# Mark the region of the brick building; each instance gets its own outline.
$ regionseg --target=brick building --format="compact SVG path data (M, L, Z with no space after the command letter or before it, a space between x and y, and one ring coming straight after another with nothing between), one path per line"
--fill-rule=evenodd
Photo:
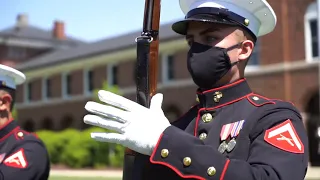
M41 29L30 24L29 19L27 14L20 14L17 16L16 23L11 27L7 28L0 31L0 63L3 64L14 67L18 66L27 62L33 58L40 57L49 53L60 50L72 48L85 44L83 41L70 37L65 34L65 24L61 21L54 21L52 25L52 29L48 30ZM23 94L18 93L17 97L18 101Z
M72 47L75 47L80 44L84 43L73 38L67 37L64 33L64 23L60 21L54 21L52 30L44 30L31 25L29 23L28 14L21 14L17 16L16 23L14 26L0 31L0 63L13 66L17 64L25 62L31 58L37 57L58 49L64 49Z
M92 43L79 43L75 46L70 46L53 50L40 56L33 57L15 66L27 75L28 82L18 88L17 106L20 124L28 130L47 129L61 130L68 127L85 128L82 118L85 113L84 106L86 102L92 98L92 91L97 88L101 88L102 82L106 81L111 85L118 85L125 96L134 99L135 95L135 87L133 73L136 53L135 38L141 32L135 32L121 36ZM246 76L253 90L260 94L272 98L288 100L294 103L304 115L305 123L309 120L317 123L319 112L319 84L320 78L317 35L317 9L315 0L268 0L278 16L278 24L274 32L259 39L254 54L247 69ZM171 30L171 23L160 26L160 48L158 88L160 92L164 93L164 110L172 120L188 109L195 101L195 92L196 88L191 80L186 67L186 59L187 45L183 37L176 34ZM60 44L66 44L67 40L59 40Z

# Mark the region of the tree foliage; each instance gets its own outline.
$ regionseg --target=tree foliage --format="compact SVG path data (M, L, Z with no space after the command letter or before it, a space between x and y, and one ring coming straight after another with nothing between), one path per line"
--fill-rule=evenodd
M19 119L18 118L18 115L17 110L15 107L12 111L12 115L15 120Z
M123 95L122 94L120 91L118 86L114 85L109 85L107 81L105 81L102 83L102 87L94 90L94 99L95 101L99 101L98 94L99 91L102 90L110 91L111 92L119 95Z

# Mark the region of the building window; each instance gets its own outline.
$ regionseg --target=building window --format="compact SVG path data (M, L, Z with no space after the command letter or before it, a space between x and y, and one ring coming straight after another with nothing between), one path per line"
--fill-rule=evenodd
M72 78L71 74L67 73L63 73L62 78L62 87L63 97L66 98L70 96L72 92L72 88L71 90L72 84Z
M318 31L317 12L317 2L312 2L308 7L304 17L305 38L305 45L306 61L310 62L319 58L316 58L319 56L318 47Z
M310 20L309 22L311 33L311 39L312 53L312 57L318 57L318 40L317 21L315 18L314 20Z
M174 66L175 60L174 55L170 55L164 54L162 56L162 69L161 67L162 73L162 79L163 83L165 83L174 79L175 77L174 70Z
M24 101L26 102L30 102L32 99L32 82L26 82L24 85L25 89L24 87Z
M108 75L107 73L108 84L111 85L118 85L118 66L113 64L114 65L109 65L106 67L108 67L107 71Z
M90 93L88 94L92 93L92 92L94 89L94 71L92 70L85 70L84 78L85 76L84 81L85 81L84 84L85 93Z
M28 88L27 92L28 90L28 96L27 94L28 100L32 100L32 83L28 83L27 87L28 85L27 90Z
M43 95L43 99L51 98L52 96L52 90L51 83L51 79L47 78L44 78L42 84L43 85L42 89Z
M250 58L247 65L249 68L252 67L256 67L260 65L260 44L258 39L255 45L254 49Z
M251 56L249 60L248 59L247 68L246 66L245 72L256 71L258 70L260 66L259 67L260 63L260 47L261 47L259 42L259 38L256 43Z
M174 57L173 55L169 55L168 57L167 55L167 69L168 67L167 72L167 76L168 80L170 80L174 79Z
M45 97L48 98L52 97L51 79L46 78L45 81Z
M118 67L117 66L113 66L112 69L112 84L114 85L118 85Z
M72 85L71 87L72 83L72 76L69 74L67 74L65 78L66 78L66 93L67 95L71 95L72 91L71 90Z
M8 58L16 59L20 59L26 57L26 49L22 47L9 47L8 52Z
M88 91L91 92L94 90L94 83L93 85L94 81L94 75L92 70L89 70L87 75L88 77Z

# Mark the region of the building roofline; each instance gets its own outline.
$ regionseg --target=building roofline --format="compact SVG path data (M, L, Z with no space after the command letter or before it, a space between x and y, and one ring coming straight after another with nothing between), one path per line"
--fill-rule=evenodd
M82 44L87 44L87 42L76 41L67 39L68 40L57 40L59 39L53 40L40 38L32 37L21 37L8 34L0 33L0 39L4 39L3 40L0 44L4 44L2 43L5 42L10 39L17 39L22 41L27 40L41 41L43 42L50 43L54 46L55 45L67 45L78 46Z
M13 26L3 29L0 30L0 37L9 38L13 37L14 38L24 39L33 40L39 40L56 43L58 42L63 43L68 43L83 44L88 43L85 41L68 35L64 36L67 38L65 40L57 39L53 37L51 37L52 31L50 30L40 28L36 26L29 24L31 25L26 25L22 27ZM36 33L29 33L31 32L38 32ZM41 35L38 34L40 33Z
M79 59L88 58L92 56L97 56L103 54L122 51L122 50L126 50L135 47L136 44L134 40L136 37L140 35L140 31L136 31L128 34L110 38L101 40L93 43L89 43L75 47L70 48L56 51L37 57L17 66L16 68L22 71L29 71L48 66L56 65L62 63L77 61ZM169 24L161 25L160 28L159 43L165 43L169 41L181 40L183 36L175 33L171 28L171 23L167 23Z
M63 72L68 72L86 68L93 68L99 66L104 66L109 63L113 63L117 62L117 63L125 61L130 61L135 60L136 56L136 49L133 45L124 49L119 50L115 51L105 52L97 54L84 57L75 58L71 60L48 65L44 65L40 67L34 68L30 68L22 70L27 77L27 81L41 77L45 76L49 76L62 73ZM177 39L173 41L168 41L162 42L159 46L159 53L172 53L183 50L187 49L187 44L184 39ZM20 70L22 68L15 67Z

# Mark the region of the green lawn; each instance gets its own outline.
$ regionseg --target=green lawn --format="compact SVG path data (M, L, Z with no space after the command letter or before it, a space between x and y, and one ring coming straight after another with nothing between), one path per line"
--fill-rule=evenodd
M107 178L99 177L95 178L81 177L67 177L53 176L54 177L50 177L49 180L121 180L121 178Z

